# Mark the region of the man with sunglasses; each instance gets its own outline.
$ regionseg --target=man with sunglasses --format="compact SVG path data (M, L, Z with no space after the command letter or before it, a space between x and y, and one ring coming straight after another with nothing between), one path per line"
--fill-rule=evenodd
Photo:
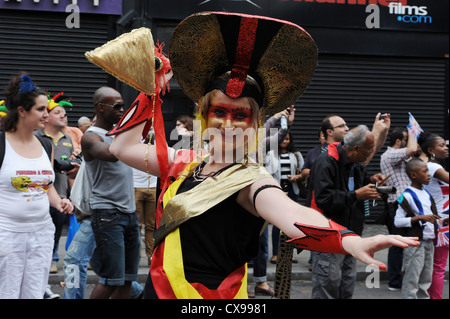
M131 282L137 280L137 273L139 264L140 242L138 220L136 212L132 169L117 159L108 149L114 137L106 135L121 118L124 111L123 100L119 92L109 87L101 87L95 92L93 100L97 118L95 124L88 129L82 139L81 143L87 171L92 177L92 192L90 200L90 204L92 211L91 224L95 239L96 245L91 265L100 278L90 297L94 299L98 298L105 299L112 297L126 299L130 297Z

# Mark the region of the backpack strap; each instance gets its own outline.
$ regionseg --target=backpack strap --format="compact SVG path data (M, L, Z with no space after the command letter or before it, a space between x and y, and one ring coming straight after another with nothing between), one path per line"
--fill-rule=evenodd
M52 144L48 139L38 136L36 136L41 143L48 156L51 162L51 159L53 148ZM0 132L0 168L1 168L3 161L5 153L6 143L6 136L5 132L1 131Z
M404 190L406 191L404 192L408 192L412 197L416 205L419 210L419 212L422 216L424 213L423 208L421 203L417 196L417 195L412 189L408 188ZM429 192L424 187L424 190L428 193L432 207L431 208L433 213L436 214L435 211L436 210L434 206L435 206L435 203L433 198Z
M417 195L414 191L409 188L408 188L403 191L409 193L412 197L417 208L418 208L420 216L424 214L423 207Z
M5 136L6 134L2 131L0 131L0 168L1 168L4 157L5 151Z
M51 161L52 154L53 148L52 142L48 139L44 137L35 135L41 143L48 156L49 160Z

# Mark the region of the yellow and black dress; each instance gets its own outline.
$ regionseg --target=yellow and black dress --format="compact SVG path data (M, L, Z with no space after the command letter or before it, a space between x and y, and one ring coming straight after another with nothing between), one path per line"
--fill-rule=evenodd
M246 165L238 163L228 166L215 176L198 182L192 177L185 178L178 172L187 171L194 165L199 165L195 160L186 166L179 160L172 165L169 179L174 180L164 191L162 201L163 213L157 219L158 228L155 236L158 244L153 255L150 274L146 289L146 295L162 299L175 298L181 299L208 298L218 299L247 298L247 274L246 263L257 255L259 235L264 225L264 220L253 215L241 207L236 201L240 190L260 179L270 177L270 174L256 163L250 162Z

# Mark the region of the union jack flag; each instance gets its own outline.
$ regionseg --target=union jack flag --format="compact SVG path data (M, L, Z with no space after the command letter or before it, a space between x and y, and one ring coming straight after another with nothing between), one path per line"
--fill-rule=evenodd
M440 185L443 197L447 199L446 202L444 202L442 209L444 211L448 211L449 209L449 185Z
M438 230L436 247L440 247L449 245L449 230L448 217L444 218L442 218L437 221L438 225ZM445 219L447 219L447 220L444 224Z
M417 140L421 132L423 132L422 128L420 126L411 113L409 111L409 124L407 125L407 129L410 134Z

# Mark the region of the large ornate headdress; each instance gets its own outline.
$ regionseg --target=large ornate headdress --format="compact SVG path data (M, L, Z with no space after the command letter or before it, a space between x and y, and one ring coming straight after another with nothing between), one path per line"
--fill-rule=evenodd
M175 78L187 96L196 102L208 92L214 89L219 89L232 98L247 96L255 98L264 114L273 114L282 110L293 104L305 90L311 81L316 66L317 56L317 48L312 38L304 29L290 22L259 16L219 12L206 12L192 15L181 22L173 32L170 42L169 58L171 63ZM245 85L245 80L248 75L254 78L259 85L261 92ZM227 71L231 71L230 79L226 82L221 81L216 78Z
M282 110L293 104L309 85L315 69L317 57L317 47L307 32L300 27L290 22L259 16L218 12L206 12L192 15L181 22L175 29L171 37L168 60L154 45L150 29L140 28L124 34L94 50L85 53L89 60L117 78L141 92L133 105L109 134L117 134L147 120L143 136L154 122L157 145L164 146L165 139L159 92L164 92L164 86L168 81L167 76L171 67L175 78L187 96L196 102L210 90L219 89L231 97L251 96L255 98L262 110L261 114L272 114ZM169 169L161 166L167 157L165 148L158 151L161 174ZM259 85L259 89L245 85L246 76L252 77ZM218 80L218 76L231 71L229 81ZM156 67L158 59L161 63L163 70Z

